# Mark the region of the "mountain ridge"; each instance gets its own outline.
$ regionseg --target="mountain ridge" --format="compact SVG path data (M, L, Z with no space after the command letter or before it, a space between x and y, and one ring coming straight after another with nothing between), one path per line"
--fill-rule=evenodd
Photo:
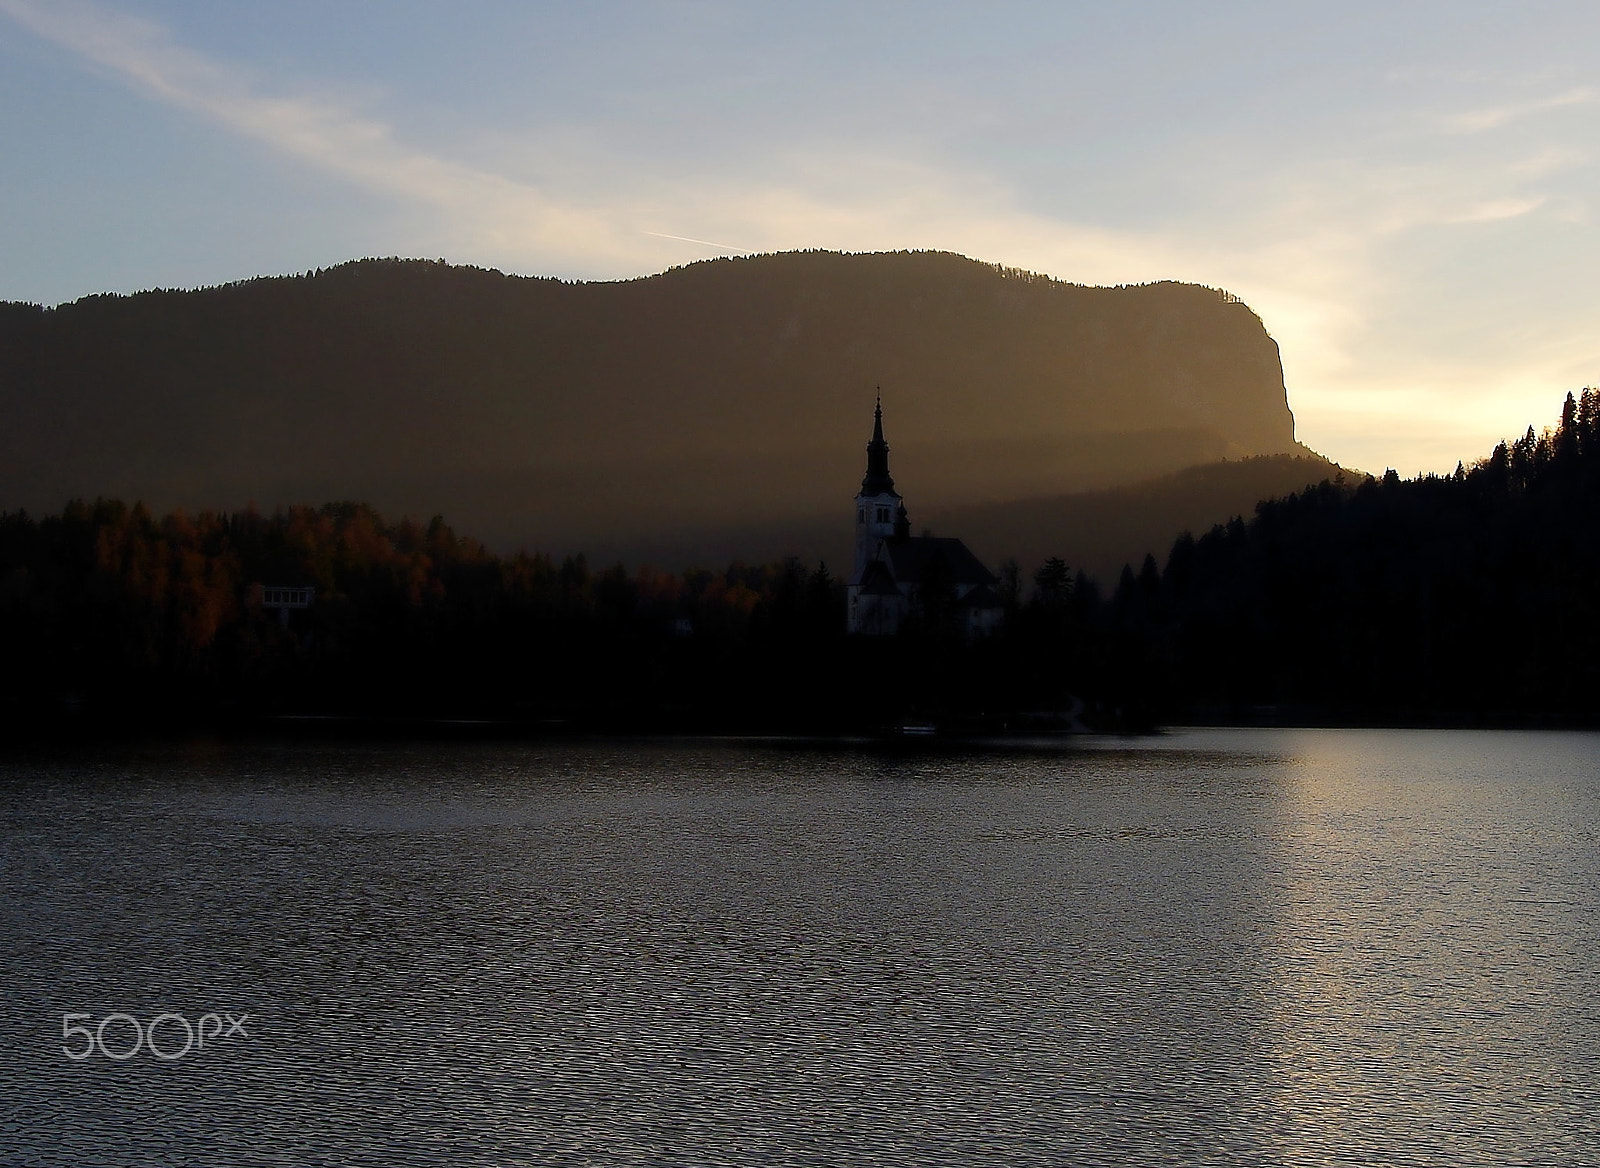
M54 307L0 305L0 405L13 422L0 442L0 506L50 510L73 496L141 497L160 511L359 497L393 513L444 514L496 544L555 550L849 509L874 388L883 385L895 467L923 511L1104 488L1228 457L1306 452L1296 443L1276 346L1248 305L1216 290L1168 282L1106 289L1070 284L940 252L863 253L795 252L707 261L621 282L568 282L423 261L361 260L302 276L262 277L207 289L96 296Z

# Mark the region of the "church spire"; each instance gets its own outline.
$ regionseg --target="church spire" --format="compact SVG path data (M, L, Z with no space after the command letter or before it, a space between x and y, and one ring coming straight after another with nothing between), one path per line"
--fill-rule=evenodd
M888 461L889 447L883 436L881 394L880 390L876 404L873 436L867 447L867 472L862 484L861 494L865 496L896 494L893 480L889 472Z

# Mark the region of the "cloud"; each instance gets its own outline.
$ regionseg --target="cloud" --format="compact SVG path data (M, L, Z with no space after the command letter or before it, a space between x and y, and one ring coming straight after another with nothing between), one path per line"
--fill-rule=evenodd
M1587 162L1591 155L1586 151L1570 147L1555 146L1546 148L1510 164L1508 168L1509 173L1521 178L1541 178L1556 174Z
M160 26L80 0L0 0L0 12L42 37L73 52L147 96L195 114L292 157L378 193L425 203L482 223L492 238L541 245L558 255L620 257L630 252L625 232L611 217L548 197L536 187L430 154L400 142L389 125L330 98L260 93L247 76L175 44Z
M734 176L675 183L650 175L630 175L631 199L607 192L588 198L559 197L539 186L433 154L402 142L392 126L332 97L267 92L248 74L173 43L166 29L86 0L0 0L0 12L151 98L198 116L365 189L443 211L439 234L459 248L615 275L629 275L684 259L683 250L665 251L646 240L663 240L721 253L825 246L851 250L949 246L1026 267L1029 253L1061 260L1077 277L1115 282L1171 277L1141 240L1009 211L1004 190L977 180L959 180L935 167L836 148L812 157L795 150L776 181L742 181ZM748 249L710 241L718 237L744 239ZM831 188L848 174L853 196Z
M1503 104L1451 116L1445 120L1449 128L1459 133L1477 133L1502 127L1512 122L1544 111L1576 105L1592 103L1600 99L1600 91L1585 85L1551 97L1530 102Z
M1472 223L1498 221L1516 218L1526 215L1545 205L1548 200L1541 196L1518 198L1501 198L1477 204L1458 214L1448 217L1446 221L1452 223Z
M754 249L724 244L683 236L645 230L643 234L657 238L672 240L694 244L731 254L747 254Z

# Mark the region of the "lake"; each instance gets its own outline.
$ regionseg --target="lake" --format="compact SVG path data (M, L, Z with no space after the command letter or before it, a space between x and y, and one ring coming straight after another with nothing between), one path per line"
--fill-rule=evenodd
M0 760L0 1163L11 1164L1198 1164L1591 1164L1600 1158L1600 735L1532 732L1181 730L1157 736L895 751L866 744L726 741L370 744L286 741L99 748Z

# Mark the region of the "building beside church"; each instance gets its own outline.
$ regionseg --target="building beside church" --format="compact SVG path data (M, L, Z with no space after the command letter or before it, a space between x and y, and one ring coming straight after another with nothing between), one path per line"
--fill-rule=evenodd
M854 569L847 586L847 629L851 634L886 635L897 633L909 619L929 617L931 610L942 609L970 639L997 631L1005 611L995 588L997 579L958 538L911 537L910 523L902 496L897 492L888 467L889 448L883 436L881 397L876 407L873 436L867 447L867 471L856 499L856 531Z

